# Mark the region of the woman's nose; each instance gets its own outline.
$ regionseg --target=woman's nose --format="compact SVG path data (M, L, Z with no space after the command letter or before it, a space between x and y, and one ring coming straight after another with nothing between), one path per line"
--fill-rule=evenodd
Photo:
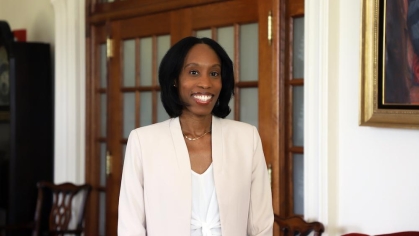
M200 78L199 82L199 86L206 89L210 88L212 86L212 82L210 76L206 74L205 74Z

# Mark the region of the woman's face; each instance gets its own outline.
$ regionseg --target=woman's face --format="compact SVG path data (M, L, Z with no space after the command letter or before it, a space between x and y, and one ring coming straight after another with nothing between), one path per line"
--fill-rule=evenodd
M180 98L186 105L181 115L186 115L203 116L210 115L218 99L222 87L221 74L221 63L216 53L206 44L197 44L192 47L186 56L184 62L179 78L179 84L178 85Z

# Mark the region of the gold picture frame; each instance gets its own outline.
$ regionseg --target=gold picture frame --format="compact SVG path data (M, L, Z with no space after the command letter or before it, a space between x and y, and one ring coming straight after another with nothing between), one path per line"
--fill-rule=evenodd
M361 37L361 93L360 116L360 126L369 126L418 129L419 129L419 105L405 104L401 103L391 104L386 103L384 99L385 76L387 75L385 68L386 66L390 67L392 65L385 65L390 61L382 59L387 57L385 50L386 41L386 28L384 23L387 16L386 15L387 0L361 0L362 4Z

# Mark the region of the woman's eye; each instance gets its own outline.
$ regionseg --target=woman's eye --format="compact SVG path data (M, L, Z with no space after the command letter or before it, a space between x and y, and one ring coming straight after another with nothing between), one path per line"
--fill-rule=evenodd
M210 75L214 77L215 77L219 76L219 72L211 72Z
M189 74L194 75L198 75L198 71L195 71L193 70L189 72Z

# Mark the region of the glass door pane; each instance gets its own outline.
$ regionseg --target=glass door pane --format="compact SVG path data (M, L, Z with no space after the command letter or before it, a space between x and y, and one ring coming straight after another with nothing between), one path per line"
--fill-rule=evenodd
M300 146L300 147L304 146L304 87L302 86L294 86L293 89L293 123L292 121L293 127L293 145L296 146Z
M240 26L240 69L240 81L257 81L258 79L258 26L257 22L252 24L248 24Z
M233 62L235 69L235 75L236 85L235 94L238 95L233 97L229 104L232 111L226 118L231 119L240 120L258 127L258 62L258 23L251 23L249 24L239 24L207 29L202 29L195 32L196 37L205 37L212 38L218 42L225 50ZM238 36L235 32L237 31L241 33ZM213 38L215 34L217 38Z
M291 129L292 137L292 142L293 152L292 156L293 176L293 190L294 214L304 215L304 157L303 153L304 143L304 17L295 17L297 18L292 18L293 22L292 32L293 36L292 49L292 66L291 92L292 108L291 106L292 125Z
M99 222L104 221L104 217L106 213L106 192L105 192L107 181L106 165L108 128L107 127L108 118L107 113L108 109L108 78L107 57L106 44L101 44L99 47L100 66L99 64L100 77L99 90L98 88L100 103L99 101L100 117L99 116L100 124L100 129L98 139L99 153L99 197L100 195L98 207L99 205ZM100 223L99 232L104 232L99 235L104 235L105 229L105 224Z
M123 128L122 133L125 140L128 138L130 132L137 127L149 125L153 123L163 121L169 118L160 101L160 94L158 84L158 67L162 59L170 47L170 35L161 35L157 36L150 36L141 38L122 40L123 47L122 64L123 72L122 97L123 119Z
M293 39L294 39L293 46L293 78L299 78L304 79L304 17L297 17L299 18L294 18L294 22Z
M136 127L135 120L136 116L135 115L135 93L131 92L127 93L129 92L123 94L123 137L127 139L131 131L132 130Z
M144 126L152 124L152 112L153 108L152 99L152 92L142 92L140 96L140 126Z
M144 38L140 39L139 61L140 73L140 85L143 86L151 86L153 82L152 83L152 78L153 56L153 42L151 37L146 37L148 38Z
M294 188L293 186L294 206L294 214L303 215L304 213L304 155L302 154L294 154L293 157L293 180Z

